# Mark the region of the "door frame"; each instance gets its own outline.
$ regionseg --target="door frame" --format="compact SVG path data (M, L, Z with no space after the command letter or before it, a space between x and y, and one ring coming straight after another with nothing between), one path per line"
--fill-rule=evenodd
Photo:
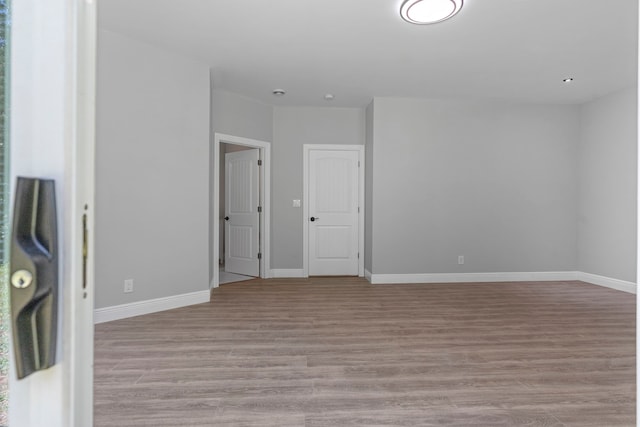
M59 283L57 356L55 365L21 380L16 379L13 352L9 355L9 425L27 427L76 427L93 425L93 325L94 291L93 263L94 251L94 199L96 24L96 3L92 0L21 0L12 2L10 97L10 168L11 178L10 197L13 201L16 176L37 176L55 179L59 245ZM85 214L89 242L83 247L83 218ZM83 279L83 248L87 251L86 283Z
M263 161L260 170L260 191L262 203L262 214L260 218L260 251L262 255L260 266L260 278L270 278L270 228L271 220L270 215L271 163L271 143L263 141L219 133L215 133L212 150L213 166L213 174L211 196L213 200L212 209L211 233L213 246L212 250L213 276L210 287L216 289L219 285L219 274L220 216L220 192L219 188L220 182L220 171L224 160L220 154L220 144L224 143L244 146L259 149L259 158Z
M303 147L303 277L309 277L309 214L309 155L312 150L333 151L357 151L359 164L358 177L359 181L358 188L358 202L359 206L358 221L358 277L364 277L364 210L365 202L364 197L365 193L364 189L365 173L364 153L365 147L361 145L321 144L304 144Z

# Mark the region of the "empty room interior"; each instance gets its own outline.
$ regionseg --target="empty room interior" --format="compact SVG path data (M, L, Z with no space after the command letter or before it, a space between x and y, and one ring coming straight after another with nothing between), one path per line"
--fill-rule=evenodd
M236 1L98 0L96 161L95 332L94 412L96 426L180 425L225 426L357 426L444 425L489 426L635 426L637 218L637 123L638 5L636 1L554 0L412 0Z

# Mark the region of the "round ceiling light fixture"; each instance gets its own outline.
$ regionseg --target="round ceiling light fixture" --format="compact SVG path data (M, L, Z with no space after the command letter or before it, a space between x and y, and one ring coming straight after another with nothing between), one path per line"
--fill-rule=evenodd
M400 9L401 17L407 22L415 24L432 24L444 21L452 17L459 12L463 5L463 0L405 0Z
M273 93L273 95L277 97L281 97L285 95L286 94L285 90L281 89L274 89L272 93Z

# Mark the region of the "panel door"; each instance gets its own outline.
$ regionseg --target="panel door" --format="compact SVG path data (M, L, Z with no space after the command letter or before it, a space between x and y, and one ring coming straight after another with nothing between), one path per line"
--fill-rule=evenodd
M259 189L259 149L253 149L225 154L225 186L225 271L250 276L259 276L259 213L258 209L260 200Z
M359 233L358 220L359 180L358 166L359 153L355 151L329 150L310 150L309 155L309 236L308 240L309 268L309 275L316 276L349 275L358 275L358 241Z

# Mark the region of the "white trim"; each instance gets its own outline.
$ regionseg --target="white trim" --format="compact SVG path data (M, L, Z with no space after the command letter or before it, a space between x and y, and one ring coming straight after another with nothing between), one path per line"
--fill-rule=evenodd
M271 143L252 139L218 133L215 133L213 147L214 152L213 171L213 187L212 191L213 203L213 223L211 232L213 240L213 250L211 262L213 263L213 276L210 288L217 288L219 284L219 213L219 199L220 171L221 167L220 144L225 143L246 146L260 149L260 159L262 160L260 190L263 198L262 203L263 207L260 228L261 247L262 257L260 271L260 278L270 278L270 235L271 221L270 217L271 207Z
M305 274L303 269L271 269L271 277L276 278L304 278L308 276Z
M636 293L636 284L629 282L588 273L574 271L556 272L515 272L493 273L411 274L372 274L365 269L365 277L373 284L414 284L504 282L559 281L580 281L634 294ZM206 290L167 297L96 309L94 313L94 320L96 324L198 304L210 302L210 291ZM302 278L307 277L302 269L270 269L270 276L276 278Z
M204 290L190 293L155 299L96 309L94 312L94 323L96 324L158 312L197 304L206 303L210 301L210 290Z
M489 273L445 273L423 274L372 274L370 281L373 284L398 284L421 283L465 283L488 282L535 281L558 281L577 280L577 272L573 271L567 271L565 272L511 272Z
M637 286L635 283L621 280L598 275L582 272L577 272L577 280L578 280L592 284L609 288L634 294L638 293L637 292Z
M489 273L450 273L428 274L372 274L365 269L365 276L370 283L375 284L409 284L458 283L501 282L544 281L580 281L634 294L638 291L635 283L607 277L577 271L543 272L511 272Z
M75 176L75 234L75 257L78 261L83 250L84 239L80 225L82 217L86 214L87 230L87 243L86 288L81 292L76 288L73 293L71 323L76 334L67 342L71 349L69 363L75 368L71 370L72 377L70 414L68 426L82 426L93 425L94 369L94 332L93 321L95 302L95 215L96 211L95 196L96 105L97 37L97 5L95 1L76 1L78 15L77 22L78 26L76 52L78 63L75 71L77 83L76 153L74 157L74 167L78 172ZM82 283L82 263L76 261L76 283Z
M364 271L364 275L365 279L372 283L372 274L369 270L365 269Z
M309 228L308 219L309 215L308 196L308 184L309 154L311 150L328 150L357 151L359 163L359 205L360 209L358 221L359 223L359 245L358 276L363 277L365 273L364 270L364 210L365 204L364 195L365 169L364 152L365 148L363 145L347 144L304 144L303 147L303 271L304 277L308 277L309 273L309 265L308 258L309 254L308 247L308 238Z

